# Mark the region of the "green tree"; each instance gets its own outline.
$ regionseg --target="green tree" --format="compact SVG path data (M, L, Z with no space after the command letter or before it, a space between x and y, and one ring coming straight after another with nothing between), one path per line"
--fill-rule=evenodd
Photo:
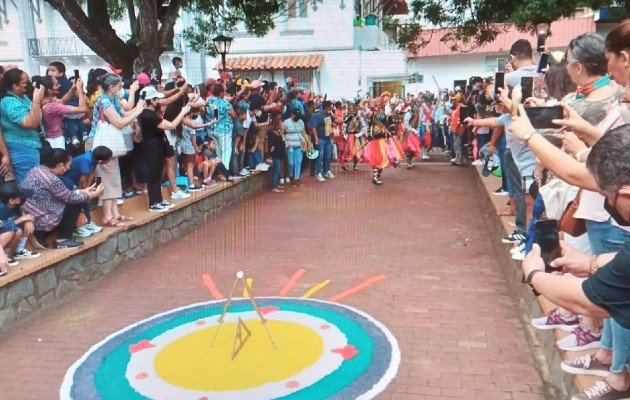
M397 41L400 46L414 55L431 40L436 40L425 33L422 27L429 26L448 29L446 35L441 40L450 45L453 51L467 51L494 41L501 31L512 25L524 32L533 31L538 23L546 22L550 23L564 17L571 17L580 6L595 9L606 6L616 6L617 15L622 18L630 16L630 0L617 1L607 0L445 0L412 0L410 4L411 21L399 27Z
M75 34L100 57L123 70L123 74L130 74L134 71L156 69L161 72L159 57L172 43L174 33L173 29L182 9L187 11L194 12L196 27L185 32L185 36L192 50L212 54L211 39L219 33L230 33L242 21L250 34L262 36L275 27L275 20L287 10L287 4L296 4L285 0L45 0L61 15ZM123 19L126 15L130 23L131 39L123 41L112 27L112 22Z

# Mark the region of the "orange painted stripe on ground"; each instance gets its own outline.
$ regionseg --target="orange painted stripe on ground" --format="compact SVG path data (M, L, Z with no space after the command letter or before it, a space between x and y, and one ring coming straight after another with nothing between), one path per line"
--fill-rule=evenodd
M299 270L295 272L293 276L290 279L285 286L280 292L279 296L286 296L293 288L299 280L305 274L306 270L304 269L299 269Z
M217 289L216 285L209 274L203 274L202 277L204 283L214 299L219 300L224 298L223 294Z
M359 284L345 291L330 298L329 301L338 301L350 296L386 278L386 275L379 275L370 278Z

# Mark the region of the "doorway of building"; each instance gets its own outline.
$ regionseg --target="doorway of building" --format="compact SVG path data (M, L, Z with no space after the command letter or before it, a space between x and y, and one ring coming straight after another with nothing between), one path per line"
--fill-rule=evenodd
M389 92L391 95L398 94L399 97L404 98L405 94L405 89L402 81L384 81L380 82L373 82L373 97L381 96L379 95L384 92Z

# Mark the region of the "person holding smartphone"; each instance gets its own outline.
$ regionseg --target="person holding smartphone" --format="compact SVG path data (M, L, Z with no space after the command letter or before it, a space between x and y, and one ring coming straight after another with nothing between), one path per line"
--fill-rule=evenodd
M217 121L212 128L212 134L217 141L217 150L218 158L222 161L224 165L229 166L233 155L232 146L233 118L237 117L232 104L225 99L225 88L220 84L215 84L212 89L212 97L208 97L206 101L206 110L205 121L209 123L216 119Z
M139 149L140 157L143 158L148 172L147 187L149 202L149 211L154 212L164 212L173 207L174 205L164 201L162 197L161 184L165 162L164 146L167 141L165 130L174 130L182 121L184 117L190 110L190 106L184 106L177 117L172 121L162 119L156 112L160 99L164 97L163 93L159 92L150 85L141 91L141 96L144 96L146 103L145 108L138 117L138 121L142 128L143 140L140 144Z
M509 59L505 69L505 82L508 87L515 87L520 84L521 78L525 76L538 76L537 67L533 60L533 51L531 43L526 39L519 39L511 46Z

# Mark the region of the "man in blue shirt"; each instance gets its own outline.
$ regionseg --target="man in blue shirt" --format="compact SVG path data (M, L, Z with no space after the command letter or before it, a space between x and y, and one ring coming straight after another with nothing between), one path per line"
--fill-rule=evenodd
M104 146L99 146L90 151L88 151L72 159L71 166L69 170L65 174L60 177L62 181L66 186L70 190L87 188L94 182L94 172L97 164L105 164L109 162L113 155L111 150ZM102 231L102 227L98 226L91 221L90 210L90 203L84 203L82 210L87 219L88 223L76 229L76 234L82 237L88 237L95 233Z

